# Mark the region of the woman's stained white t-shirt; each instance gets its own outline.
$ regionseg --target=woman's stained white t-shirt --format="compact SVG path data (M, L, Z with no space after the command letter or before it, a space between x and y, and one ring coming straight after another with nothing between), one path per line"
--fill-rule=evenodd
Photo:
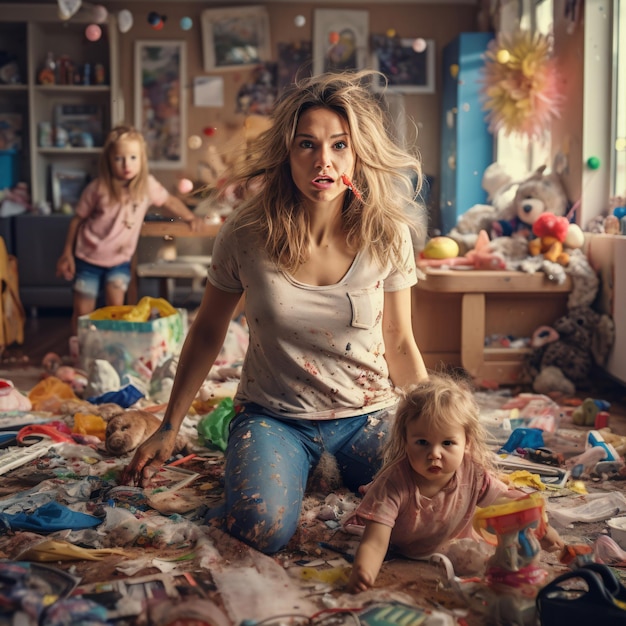
M228 292L245 292L245 313L251 336L235 401L257 403L272 413L283 417L305 419L332 419L357 415L390 407L397 402L384 354L382 327L384 293L408 288L417 282L414 253L408 226L403 225L403 272L395 270L391 264L382 269L366 250L358 253L346 274L338 283L325 286L314 286L301 283L279 269L268 257L259 236L249 227L234 228L232 219L226 221L215 242L208 279L216 287Z

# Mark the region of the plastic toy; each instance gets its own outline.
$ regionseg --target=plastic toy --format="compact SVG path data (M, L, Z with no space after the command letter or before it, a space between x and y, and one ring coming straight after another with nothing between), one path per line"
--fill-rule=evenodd
M430 240L419 256L419 266L438 267L448 266L455 267L466 267L484 270L502 270L506 268L505 260L501 255L492 252L487 231L481 230L476 241L475 247L462 256L457 256L459 252L459 246L454 239L444 236L435 237Z
M569 264L569 256L564 250L564 244L567 234L569 223L568 218L548 213L541 213L532 225L532 231L537 237L529 242L529 251L532 256L543 254L545 259L565 265Z
M610 461L614 461L618 460L619 456L615 449L611 444L606 442L602 434L597 430L593 430L588 433L587 442L587 446L592 448L595 447L602 447L606 452L606 460Z
M428 259L451 259L457 257L459 253L459 246L452 238L443 236L438 236L432 238L427 242L422 254L423 258Z
M541 535L545 532L544 503L543 498L536 492L525 497L477 509L473 523L475 530L481 534L487 542L496 545L495 554L489 559L486 575L488 585L498 587L503 586L523 591L528 588L543 583L549 572L535 564L540 551L540 545L535 532Z
M610 407L610 402L603 400L590 398L586 398L579 407L574 410L572 414L572 419L573 423L579 426L594 426L597 415L601 412L607 412Z

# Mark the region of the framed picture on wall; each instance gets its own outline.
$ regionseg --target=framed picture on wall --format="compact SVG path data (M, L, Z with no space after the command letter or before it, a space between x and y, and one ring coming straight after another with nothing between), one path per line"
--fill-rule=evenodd
M185 165L185 152L183 142L186 131L186 91L183 84L186 79L186 49L184 41L153 40L138 40L135 44L135 124L145 138L150 166L163 169L177 169Z
M313 74L332 71L357 70L364 69L367 63L369 27L369 11L352 10L315 9L314 14L313 37Z
M403 93L415 93L430 94L435 93L435 41L431 39L386 37L386 35L372 35L372 67L382 73L387 79L386 85L388 91ZM375 87L378 91L385 88L385 82L382 76Z
M202 40L204 68L207 73L219 70L234 70L246 67L252 67L264 62L271 60L269 29L269 18L266 8L261 6L244 6L240 7L211 9L204 10L201 15Z

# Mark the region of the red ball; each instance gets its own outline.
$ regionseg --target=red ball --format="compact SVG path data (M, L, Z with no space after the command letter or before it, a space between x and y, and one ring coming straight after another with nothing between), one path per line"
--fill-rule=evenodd
M216 131L217 130L213 127L205 127L203 130L203 134L208 137L210 137L214 135Z
M91 23L87 26L85 30L85 35L88 40L92 42L96 42L100 39L102 35L102 31L100 27L96 24Z

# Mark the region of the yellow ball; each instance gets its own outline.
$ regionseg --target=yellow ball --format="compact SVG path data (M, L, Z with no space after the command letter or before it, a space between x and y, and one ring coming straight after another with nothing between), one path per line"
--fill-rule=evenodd
M496 57L498 62L502 64L506 64L510 59L510 55L509 51L505 49L502 49L497 52Z
M457 257L459 253L459 247L456 241L449 237L443 236L439 236L433 238L428 241L423 251L423 257L429 259L444 259Z

